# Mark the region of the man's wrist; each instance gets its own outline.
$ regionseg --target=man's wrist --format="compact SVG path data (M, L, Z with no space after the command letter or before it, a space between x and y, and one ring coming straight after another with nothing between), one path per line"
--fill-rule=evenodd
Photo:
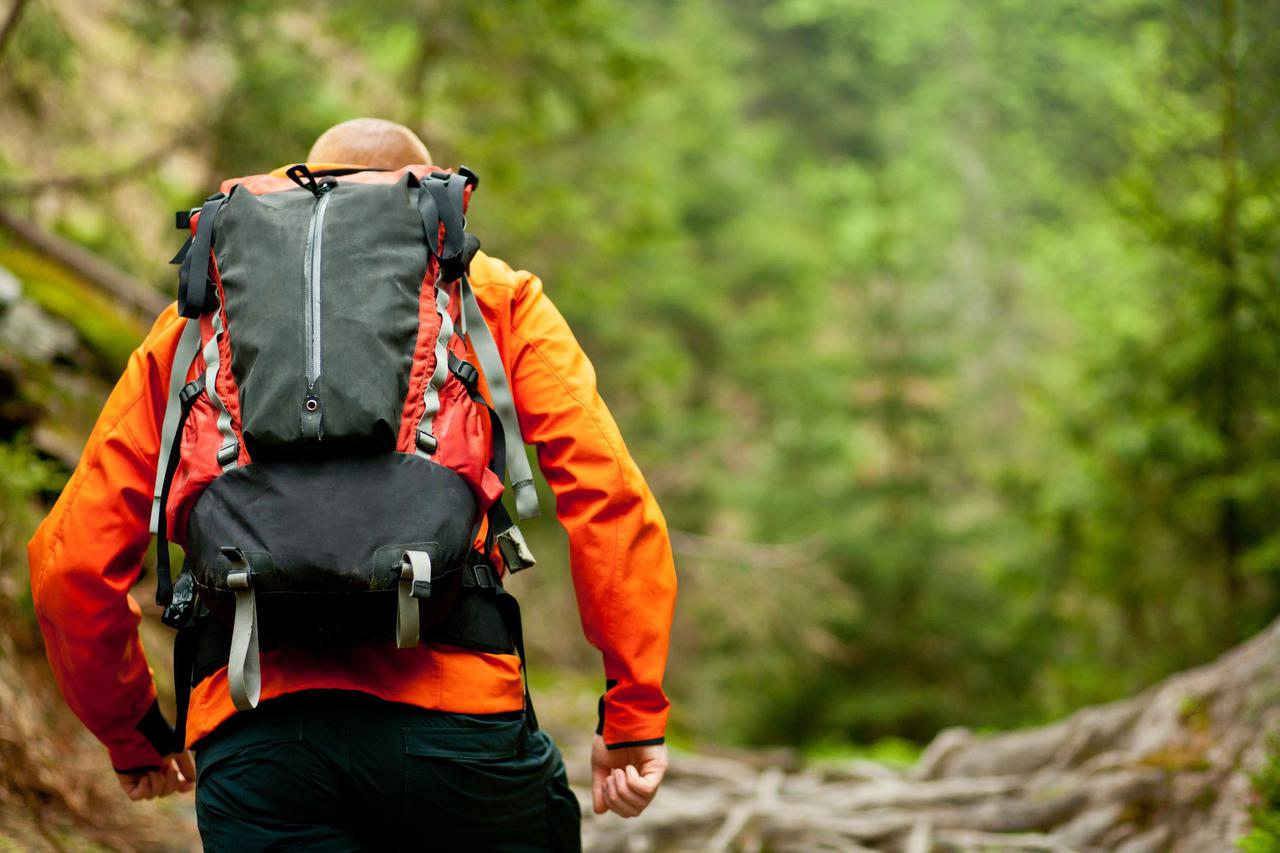
M135 726L135 730L144 737L151 746L161 756L169 755L174 751L175 731L164 716L157 699L153 701L143 716Z
M606 690L599 700L596 734L601 736L607 748L611 750L661 745L665 744L665 730L669 705L660 688L651 688L635 685L620 687L618 680L610 679L606 681Z
M123 769L113 767L114 772L120 776L132 777L139 776L152 772L160 771L165 769L164 765L150 765Z
M116 730L103 738L109 754L112 767L119 775L130 775L160 769L165 766L165 759L174 752L175 735L172 728L164 717L157 702L154 698L133 728Z
M605 742L606 749L613 750L664 745L665 741L665 737L658 737L648 739L611 743Z

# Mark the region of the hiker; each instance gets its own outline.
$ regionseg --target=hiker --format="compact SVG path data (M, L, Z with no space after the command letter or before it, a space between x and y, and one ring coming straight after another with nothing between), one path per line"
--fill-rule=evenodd
M480 252L461 215L479 181L470 170L438 171L418 136L393 122L360 118L326 130L303 163L231 182L182 222L192 233L180 256L179 301L163 311L111 394L67 486L29 544L32 594L53 672L70 707L106 747L123 789L134 801L195 789L197 820L206 849L381 849L410 840L441 848L578 850L580 817L558 749L537 725L524 676L519 609L501 581L534 559L499 497L505 474L521 519L539 511L522 439L533 445L568 538L572 573L584 635L602 653L606 682L591 754L593 810L629 817L644 811L665 776L668 701L661 688L676 586L666 523L596 389L594 370L537 277ZM138 633L141 609L131 597L151 531L157 532L157 599L177 636L174 661L179 720L172 728L161 712ZM182 543L188 558L175 578L168 564L168 541Z

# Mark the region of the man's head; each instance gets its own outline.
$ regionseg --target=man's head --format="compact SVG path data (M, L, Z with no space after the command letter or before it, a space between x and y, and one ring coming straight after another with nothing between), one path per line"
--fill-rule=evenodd
M385 120L372 118L358 118L341 123L328 129L316 140L307 158L307 162L338 163L392 170L411 164L431 164L430 154L419 137L405 126Z

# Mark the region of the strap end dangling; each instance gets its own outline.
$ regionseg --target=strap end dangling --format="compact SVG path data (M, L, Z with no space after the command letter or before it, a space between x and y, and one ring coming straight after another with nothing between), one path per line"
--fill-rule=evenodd
M432 563L430 554L424 551L408 550L403 553L399 566L399 581L397 595L397 647L402 648L412 648L418 644L421 626L419 602L429 599L431 593Z
M231 698L237 710L251 710L259 704L261 689L261 677L255 591L252 584L251 568L245 555L237 548L223 548L223 554L231 563L232 570L227 574L226 584L235 594L235 611L232 632L232 639L228 662L228 679Z
M496 543L508 571L514 573L536 566L536 560L518 526L513 525L496 535Z

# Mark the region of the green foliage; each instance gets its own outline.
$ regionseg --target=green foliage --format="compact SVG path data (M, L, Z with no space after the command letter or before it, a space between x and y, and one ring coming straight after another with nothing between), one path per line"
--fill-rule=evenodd
M18 534L35 516L33 504L36 497L62 484L50 462L40 458L25 440L19 439L0 444L0 530L6 538L0 541L5 557L10 557L14 548L26 545Z
M1273 735L1268 738L1268 748L1264 765L1250 776L1256 802L1250 806L1249 813L1253 825L1251 831L1237 841L1237 846L1245 853L1277 853L1280 849L1280 737Z
M838 764L852 759L873 761L884 764L905 768L915 765L919 759L922 751L918 743L899 738L881 738L869 745L861 746L829 742L817 742L805 750L805 758L819 768L826 763Z
M58 473L48 461L40 458L24 438L0 443L0 569L25 565L26 540L39 518L38 499L61 484ZM34 625L34 614L30 609L25 580L16 581L22 574L9 575L6 571L0 571L0 615L12 630L12 620L19 615Z

